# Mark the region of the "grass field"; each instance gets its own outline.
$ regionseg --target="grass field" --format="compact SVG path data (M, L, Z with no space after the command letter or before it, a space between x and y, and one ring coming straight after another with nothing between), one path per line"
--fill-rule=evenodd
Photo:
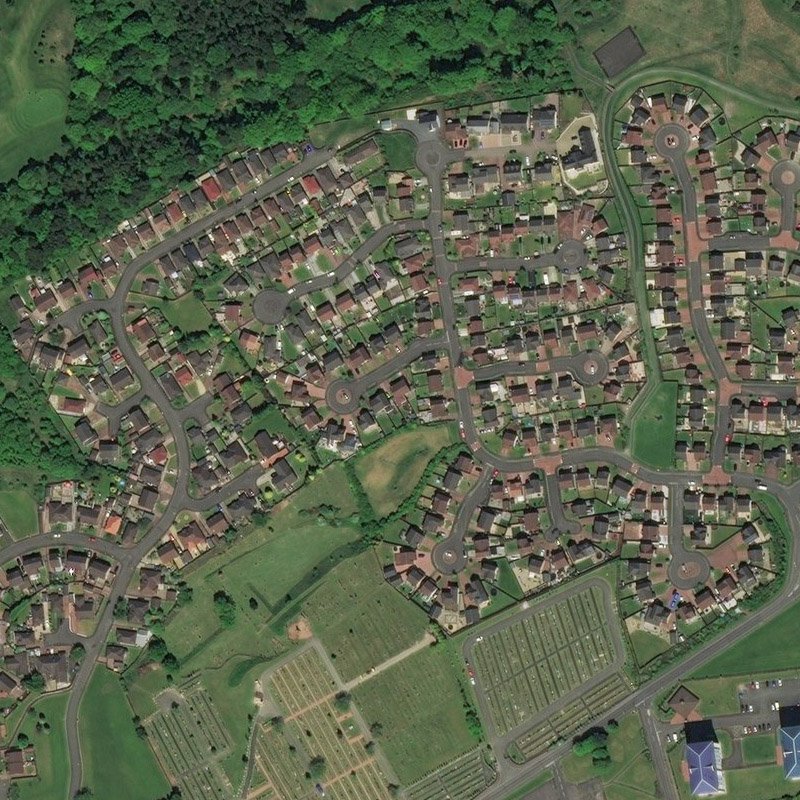
M668 468L672 466L675 450L677 399L678 384L673 382L664 382L658 385L647 403L639 407L636 416L631 422L631 432L630 447L633 458L655 468Z
M269 524L251 532L184 575L193 589L193 602L181 608L168 622L164 638L181 663L181 675L198 674L232 739L230 753L221 763L232 784L237 785L244 768L241 758L247 746L247 715L253 711L253 683L268 662L287 650L286 627L301 609L304 598L341 561L351 557L362 533L356 523L347 523L355 507L343 466L337 463L318 474L314 480L271 513ZM147 696L163 686L163 675L146 673L132 680L131 694L137 708L146 709L153 707ZM232 627L221 626L214 607L213 594L220 588L231 594L236 604L236 620Z
M178 328L185 333L191 333L207 330L212 320L211 316L206 307L191 291L177 300L163 302L162 309L165 317L171 325Z
M630 639L638 665L643 666L670 648L669 643L662 638L646 631L638 630L630 632Z
M484 637L484 641L475 647L474 656L478 679L486 695L491 715L498 733L504 734L539 713L568 692L591 680L596 673L613 664L616 654L611 630L606 623L602 589L590 587L542 606L498 631Z
M428 618L422 609L410 602L385 582L375 552L370 550L337 566L311 595L302 610L334 662L344 681L351 680L418 641L427 629Z
M712 677L730 675L749 675L756 672L796 668L800 662L800 632L797 625L797 619L800 612L800 603L795 603L771 621L739 641L702 667L695 673L694 677Z
M439 645L418 652L353 690L353 698L369 726L380 721L383 731L379 743L402 783L408 784L418 780L427 773L472 749L476 743L466 724L462 689L453 652L445 645Z
M169 790L169 784L161 772L147 742L137 736L132 719L132 712L117 676L100 664L95 670L80 706L79 731L83 761L83 784L91 789L98 798L113 797L117 800L151 800L164 794Z
M280 612L299 598L343 558L352 555L352 546L360 536L360 530L346 519L356 511L343 466L336 464L325 470L271 514L269 525L249 533L223 552L211 557L185 576L195 592L193 602L179 610L166 627L166 642L188 670L219 667L234 656L271 655L269 625ZM225 589L237 604L237 621L233 627L223 628L218 624L212 597L218 589ZM257 608L251 608L250 598L254 598Z
M742 739L742 749L745 763L753 765L761 764L759 765L775 763L776 759L776 737L773 733L768 735L746 736Z
M63 693L53 696L42 697L33 707L35 714L26 715L20 729L35 747L37 770L36 778L19 780L16 784L19 789L19 800L66 800L69 781L69 767L64 721L69 694ZM49 731L35 729L40 714L45 714L45 720L50 726Z
M606 800L628 800L628 798L657 798L655 773L645 746L644 737L638 715L634 711L621 720L617 731L612 732L608 741L608 748L612 763L608 771L602 774L603 786ZM593 768L591 756L580 756L570 753L562 762L564 777L572 783L580 783L589 780L597 775Z
M703 716L708 717L725 714L734 714L740 711L740 702L737 695L738 689L741 679L732 679L708 678L706 679L684 681L683 685L700 698L699 711Z
M39 532L37 505L33 497L27 490L21 489L0 491L0 518L7 528L11 536L16 540Z
M633 26L646 52L634 69L641 69L651 65L692 69L753 93L766 104L770 93L789 102L787 87L796 85L800 79L794 55L800 46L800 23L781 0L700 0L682 5L680 15L670 14L671 4L666 0L622 0L587 24L575 16L573 7L586 5L565 0L558 5L562 18L576 25L578 46L575 53L581 66L599 77L603 75L593 55L595 49L628 25ZM734 116L737 112L736 103L724 103L726 115Z
M29 158L45 158L57 148L65 126L69 80L66 58L72 46L72 17L67 0L42 0L34 3L5 4L0 13L0 142L0 181L13 177Z
M413 491L432 457L443 448L455 441L455 433L452 425L424 426L394 434L376 447L356 459L354 469L378 517L384 517L398 507Z
M411 135L404 132L395 132L381 135L378 141L390 170L407 172L415 166L416 145Z

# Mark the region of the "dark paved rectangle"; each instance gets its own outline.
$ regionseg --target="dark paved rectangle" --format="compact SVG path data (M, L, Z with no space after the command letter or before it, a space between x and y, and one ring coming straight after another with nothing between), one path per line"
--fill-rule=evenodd
M631 26L616 35L595 51L594 55L608 78L612 78L634 64L645 55L645 51Z
M769 237L745 232L740 233L728 234L713 238L710 242L709 250L714 250L726 252L732 252L740 250L749 251L758 251L767 249L770 245Z

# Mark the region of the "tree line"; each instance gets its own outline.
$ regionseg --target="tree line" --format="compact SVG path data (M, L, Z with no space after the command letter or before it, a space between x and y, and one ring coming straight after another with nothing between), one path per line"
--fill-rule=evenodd
M106 234L113 226L184 179L203 172L231 148L301 140L311 124L365 113L435 95L474 95L476 91L516 94L563 88L571 83L561 50L571 33L560 26L550 0L495 2L491 0L376 0L332 23L307 19L304 3L293 0L210 0L201 4L190 0L72 0L75 22L75 45L70 59L71 83L66 131L60 150L45 162L29 162L14 179L0 187L0 270L7 276L41 271L49 263Z

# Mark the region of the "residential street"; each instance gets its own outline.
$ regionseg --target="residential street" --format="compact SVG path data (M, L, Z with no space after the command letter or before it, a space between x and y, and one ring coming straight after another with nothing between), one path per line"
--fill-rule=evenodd
M127 264L112 298L87 302L58 317L58 324L77 330L82 315L90 310L108 312L122 357L141 384L141 390L125 404L126 408L146 396L161 410L176 447L176 484L163 512L137 544L129 549L105 540L91 541L79 534L43 534L13 543L4 535L0 554L5 562L46 546L85 546L114 559L118 566L111 591L93 634L82 641L87 653L76 675L67 706L66 728L71 770L70 798L82 787L82 761L78 731L81 702L96 662L112 627L114 604L126 591L141 560L158 544L181 510L208 510L238 491L253 489L263 470L256 465L223 487L196 499L189 494L190 449L183 424L191 414L202 414L210 399L202 399L183 411L173 408L160 385L139 356L125 327L129 291L140 271L185 242L325 163L334 151L321 149L230 205L218 209L173 234ZM325 402L337 413L346 414L359 408L366 394L431 348L445 348L452 370L462 361L451 280L455 272L489 267L488 258L454 263L447 258L442 230L443 174L454 156L434 131L406 121L398 126L412 133L418 142L417 163L430 185L430 213L426 220L393 223L378 230L337 267L334 275L319 276L290 290L295 298L329 286L345 277L360 261L396 234L426 229L431 238L443 329L439 336L415 341L381 366L353 380L339 380L330 385ZM663 795L669 800L678 797L669 766L659 749L658 733L647 708L658 694L791 605L800 590L800 549L794 544L784 588L777 597L636 690L606 713L608 718L639 710ZM614 112L636 85L665 76L656 70L646 70L625 81L607 95L598 116L603 133L603 154L612 190L617 197L631 260L631 273L648 363L658 363L649 323L644 280L643 237L637 208L618 168L612 147ZM474 457L483 467L481 477L463 502L450 535L433 552L433 563L443 572L457 572L465 565L464 540L473 511L486 497L493 472L521 472L542 467L533 457L514 458L491 453L482 443L474 422L470 389L456 389L458 421ZM584 465L591 462L610 463L656 485L667 485L670 495L671 546L680 559L703 558L683 548L680 528L683 492L689 481L703 482L703 473L652 469L609 447L583 447L560 453L563 465ZM498 763L498 780L481 795L482 800L502 800L568 751L570 743L561 744L519 767L504 757L504 749L520 731L494 738L481 685L475 687ZM698 261L689 264L692 320L701 347L718 387L731 383L702 309L703 274ZM800 535L800 481L788 487L774 481L736 472L727 476L731 485L756 492L761 484L783 504L795 539ZM556 473L545 473L547 507L554 526L563 532L572 529L560 501ZM722 404L715 417L713 464L720 468L730 415L728 405ZM491 378L505 374L527 374L522 367L483 367L479 377ZM686 201L694 196L681 154L673 165L679 181L689 180L683 188ZM265 296L261 315L279 312L280 298ZM678 77L714 87L717 82L684 70ZM491 265L502 270L519 268L519 259L494 259ZM739 386L739 390L759 394L768 387L756 382ZM122 408L105 410L114 429L118 424ZM560 366L579 374L580 361L572 358ZM469 659L476 640L474 635L465 643L464 656ZM482 635L506 624L505 620L482 630ZM425 644L421 642L394 659L398 660ZM669 575L680 589L680 574ZM769 392L780 394L784 388L769 386ZM567 694L555 708L560 708L571 698ZM683 225L693 224L686 212ZM568 584L558 594L571 592Z

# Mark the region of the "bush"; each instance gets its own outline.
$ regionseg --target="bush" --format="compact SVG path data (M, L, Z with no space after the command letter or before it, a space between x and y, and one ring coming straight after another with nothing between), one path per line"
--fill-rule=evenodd
M315 756L310 761L308 767L307 774L310 779L314 781L319 781L324 777L326 770L326 762L323 756Z
M223 590L219 590L214 594L213 598L216 611L222 625L226 627L233 627L236 617L236 604L232 597Z

